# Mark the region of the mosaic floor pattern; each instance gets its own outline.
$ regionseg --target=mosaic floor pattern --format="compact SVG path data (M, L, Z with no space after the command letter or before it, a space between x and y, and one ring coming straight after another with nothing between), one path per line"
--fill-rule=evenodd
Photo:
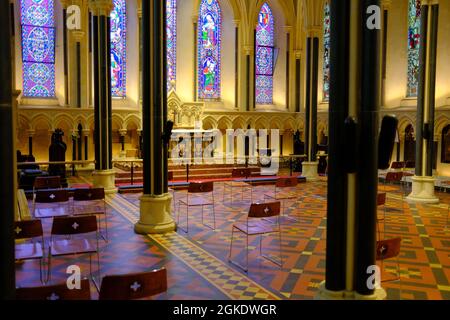
M239 189L233 189L233 203L229 191L223 196L223 185L217 182L215 193L216 230L212 230L202 225L200 209L191 209L189 219L189 234L181 231L163 236L140 236L133 233L133 225L139 218L139 194L115 195L107 198L110 228L110 239L108 243L102 242L101 255L102 275L150 270L165 266L169 272L169 290L166 298L173 299L314 299L320 283L324 280L326 232L326 182L300 184L295 191L300 196L294 201L286 201L282 224L282 255L284 263L282 269L259 255L259 237L251 238L248 274L228 262L232 224L245 220L251 201L264 201L264 195L274 190L271 186L253 187L253 199L250 199L250 193ZM380 222L381 236L385 238L402 237L402 250L399 258L401 281L382 284L391 299L450 299L450 226L447 227L449 194L439 194L442 200L440 205L407 204L396 186L388 186L388 204L378 212L380 216L386 212L386 219ZM53 265L54 282L64 281L66 267L70 264L80 264L84 273L88 275L89 261L87 255L79 258L59 258ZM38 263L32 262L17 265L17 282L18 286L39 285ZM277 236L267 236L262 239L264 253L274 256L279 255L279 244ZM240 237L233 245L233 259L243 263L245 259L244 238ZM384 263L384 273L396 273L396 260ZM185 197L185 193L181 191L175 194L176 202ZM186 224L184 207L180 215L182 225ZM212 211L205 209L205 219L210 219ZM95 288L91 291L96 295Z

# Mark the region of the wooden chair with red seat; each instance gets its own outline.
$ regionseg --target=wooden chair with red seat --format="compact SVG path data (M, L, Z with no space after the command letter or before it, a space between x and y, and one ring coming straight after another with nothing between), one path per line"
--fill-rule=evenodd
M377 242L376 260L381 262L381 271L383 274L384 268L384 261L396 258L397 270L397 275L393 278L385 278L384 280L382 276L381 282L386 282L399 281L401 277L401 271L399 261L399 257L401 249L401 245L402 239L400 238L392 238L394 239L382 240Z
M167 292L167 272L165 268L149 272L124 275L107 276L103 278L99 296L99 300L135 300L148 298Z
M51 279L52 268L51 263L53 257L72 256L84 254L89 254L90 275L94 283L97 284L93 275L92 268L92 255L97 254L97 262L98 278L100 278L100 261L99 240L99 236L97 218L95 215L89 215L87 216L55 217L53 221L51 232L49 255L49 279ZM95 239L91 239L86 236L89 234L95 234ZM77 238L76 236L82 236L81 238Z
M43 285L48 281L48 271L47 274L47 278L44 277L44 265L45 249L44 234L41 220L24 220L22 221L18 221L14 223L14 232L16 240L30 240L24 243L17 243L15 246L15 258L16 262L18 261L31 260L39 260L40 270L40 280ZM39 242L35 241L39 238Z
M260 255L264 258L275 264L281 268L283 264L282 255L281 230L280 217L281 202L275 202L273 203L262 203L264 204L255 203L251 205L247 218L245 222L239 222L233 225L230 247L229 258L229 262L237 266L246 272L248 272L249 241L249 236L260 236ZM245 267L232 260L232 256L234 236L235 231L242 233L246 236L246 265ZM271 257L263 254L262 245L262 240L264 235L272 234L277 232L279 236L279 261L278 261ZM264 219L268 219L269 218L277 218L276 224L266 222Z
M70 199L68 190L64 189L57 190L51 190L37 191L36 194L33 210L33 216L38 219L52 218L55 217L67 216L71 214ZM37 205L39 204L46 205L43 207Z
M73 215L95 215L99 217L98 221L99 225L100 234L107 242L108 238L108 224L106 203L105 192L104 188L93 188L89 189L77 189L74 191L73 202ZM101 221L100 216L104 216L105 234L103 235L101 231ZM95 206L98 205L96 209L91 206Z
M286 207L285 202L290 200L294 200L298 198L298 194L291 190L298 186L298 177L290 177L288 178L278 178L274 187L274 191L270 193L266 193L264 196L264 200L275 201L281 201L281 214L287 218L296 221L294 218L290 217L284 212Z
M383 215L381 218L377 213L377 222L378 238L379 240L383 239L381 237L381 233L380 222L383 221L383 234L385 231L386 223L385 225L386 219L386 209L387 193L379 193L377 199L377 206L378 208L382 206L383 206Z
M241 199L244 200L244 190L250 190L250 201L252 201L253 195L253 190L252 185L241 180L252 176L252 172L250 168L234 168L232 171L232 181L224 182L223 197L223 201L225 204L225 194L227 189L230 194L231 200L231 204L233 204L233 189L236 188L241 189Z
M16 299L19 300L46 301L72 301L91 300L90 284L89 279L81 279L81 285L80 289L69 289L66 283L57 285L37 287L23 288L16 288Z
M177 222L180 229L187 233L189 232L189 207L201 207L202 211L202 224L211 229L216 230L215 208L214 191L214 182L191 182L189 185L187 194L185 199L179 200L178 211L178 215ZM204 223L204 207L208 207L212 207L213 226ZM181 206L186 206L187 228L185 229L181 228L180 223L180 216Z

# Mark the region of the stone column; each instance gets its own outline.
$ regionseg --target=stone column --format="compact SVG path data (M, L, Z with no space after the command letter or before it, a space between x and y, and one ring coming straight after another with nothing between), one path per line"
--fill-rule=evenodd
M166 52L166 18L166 1L154 0L149 0L142 3L143 39L143 126L144 180L144 194L140 200L140 220L135 226L135 232L139 234L166 233L176 230L176 226L171 216L171 205L172 197L168 191L168 145L163 142L163 135L165 131L168 118L167 93Z
M437 0L423 0L421 10L421 35L420 58L419 86L417 116L416 158L416 166L415 175L412 179L412 192L407 199L410 201L424 203L439 203L439 199L435 195L435 179L433 175L434 140L435 122L435 111L436 103L435 99L436 89L436 69L437 55L438 33L439 5Z
M244 49L245 57L245 77L246 81L245 94L246 98L245 103L245 111L253 111L254 109L254 81L255 81L254 76L253 69L254 63L252 63L253 59L254 52L254 48L250 46L246 46Z
M70 4L70 0L60 0L62 7L62 17L63 21L62 25L63 31L63 59L64 81L64 105L68 106L70 102L69 99L69 77L68 46L68 33L66 21L67 21L67 8Z
M234 164L235 149L234 144L235 139L234 138L234 132L236 132L232 129L227 129L226 132L226 163L229 164Z
M84 160L87 161L89 160L89 139L90 133L91 131L87 129L84 129L82 132L83 137L84 141Z
M73 48L74 46L73 52L71 55L73 63L72 67L73 73L72 71L73 76L69 77L72 83L71 87L74 88L71 101L71 105L78 108L82 107L84 102L82 98L83 95L82 90L82 77L83 79L82 70L82 54L81 50L82 44L85 34L83 31L72 31L71 33L73 41Z
M233 22L235 29L235 41L234 45L235 75L235 101L234 99L235 106L235 110L240 110L239 105L240 98L239 73L240 67L239 69L240 61L240 24L241 24L240 20L233 20Z
M13 112L12 59L11 61L12 49L10 38L12 33L11 26L10 5L9 1L2 1L0 4L0 26L4 39L0 43L0 80L2 85L0 87L0 135L2 139L0 146L0 162L2 165L2 170L0 170L0 197L2 200L2 213L0 216L0 259L2 263L0 270L0 300L12 300L15 296L15 266L14 249L15 245L14 236L14 220L17 203L16 200L17 177L15 141L15 125Z
M33 138L35 134L35 130L28 130L28 150L29 150L28 152L31 157L33 154Z
M93 59L94 81L95 139L95 149L96 169L93 175L95 187L104 188L106 193L114 193L118 191L115 185L115 172L112 167L112 112L111 89L111 70L110 47L110 13L113 8L113 4L112 0L90 0L89 5L93 18Z
M120 157L122 158L126 157L125 142L125 138L127 134L127 129L120 129L119 132L121 148Z
M307 156L307 161L303 162L303 176L307 178L308 181L318 181L318 175L317 146L317 120L318 98L318 85L319 63L319 33L321 29L317 27L310 27L307 32L306 53L306 106L305 104L306 118L305 124L306 135L305 148Z
M295 97L295 112L299 113L301 110L301 63L302 51L300 50L296 50L295 53L295 91L294 89Z

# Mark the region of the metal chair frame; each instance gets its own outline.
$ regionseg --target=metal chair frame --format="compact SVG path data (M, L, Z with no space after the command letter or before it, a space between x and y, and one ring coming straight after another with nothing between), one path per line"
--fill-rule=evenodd
M189 233L189 207L202 207L202 213L201 217L203 225L213 230L217 229L216 228L215 208L214 187L214 182L203 182L193 183L191 182L189 186L188 191L186 195L186 200L182 199L178 201L178 208L177 223L178 227L186 233ZM213 215L213 226L209 225L204 222L204 206L211 206ZM187 225L185 230L182 228L180 222L180 216L181 206L185 206L186 208ZM197 195L197 198L193 199L201 199L202 201L205 199L202 197L198 197L199 194L210 194L212 198L210 201L200 202L199 204L193 204L192 201L193 195Z
M289 196L283 197L283 191L289 188L293 188L298 186L298 179L295 177L288 178L279 178L274 186L274 195L268 194L263 195L265 203L267 200L272 201L279 201L281 204L281 212L283 217L294 222L298 222L298 220L292 217L285 213L285 201L294 200L298 197L294 196Z
M252 204L246 219L245 228L240 228L239 224L233 224L232 231L229 255L228 259L230 263L238 267L247 273L248 272L249 258L249 236L260 236L260 256L273 263L282 269L283 264L282 249L282 238L281 233L280 212L281 202L273 202L275 203ZM244 233L246 237L246 265L244 266L232 259L232 255L235 229L240 233ZM272 233L279 233L279 261L268 255L263 254L263 249L262 244L263 236ZM259 221L252 225L253 220L259 219L263 221L268 218L272 218L276 216L276 228L273 227L273 224L263 225ZM250 229L255 227L268 228L267 230L252 232Z
M244 189L250 189L250 201L253 202L253 186L250 184L243 181L242 179L247 178L251 176L251 169L247 168L235 168L232 172L232 178L237 178L233 180L223 183L223 202L225 205L225 193L228 188L231 199L231 205L233 205L233 188L241 188L241 200L244 200Z

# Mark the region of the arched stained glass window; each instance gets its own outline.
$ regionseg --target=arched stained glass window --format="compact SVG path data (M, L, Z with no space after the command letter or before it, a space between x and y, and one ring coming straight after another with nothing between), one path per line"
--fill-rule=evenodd
M409 0L408 23L408 76L407 93L407 97L417 97L418 93L419 79L419 68L420 46L421 38L420 34L421 22L420 24L421 14L421 0Z
M203 100L214 99L220 99L221 95L221 32L222 22L221 9L217 0L202 0L199 13L198 30L198 97Z
M329 101L330 91L330 49L331 31L330 27L331 23L330 12L330 4L327 2L324 7L324 32L323 39L324 43L323 70L323 101Z
M261 8L259 15L256 33L256 52L255 59L256 77L255 81L256 91L255 95L256 97L256 104L273 104L273 84L274 62L274 20L271 8L267 3L264 3Z
M54 0L21 0L21 7L22 45L23 77L23 93L25 97L44 98L48 98L55 97L55 31L54 4Z
M127 24L126 15L126 0L113 0L114 8L110 15L111 27L111 88L113 97L126 97L126 39Z
M176 74L177 52L177 0L166 0L167 22L166 20L167 28L167 84L168 90L175 89Z

